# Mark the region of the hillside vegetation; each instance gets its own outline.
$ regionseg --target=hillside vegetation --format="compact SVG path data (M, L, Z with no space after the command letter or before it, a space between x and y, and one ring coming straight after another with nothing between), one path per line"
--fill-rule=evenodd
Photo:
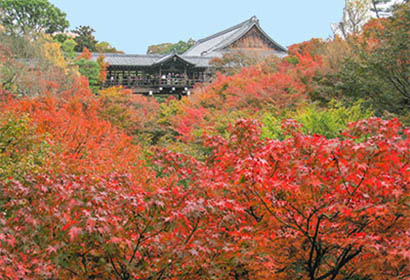
M101 89L107 67L102 57L96 62L91 61L87 49L77 58L72 40L60 42L48 34L11 34L4 29L0 33L0 279L302 279L319 280L342 279L360 280L407 279L410 275L409 227L410 223L410 141L409 40L410 3L397 8L391 17L371 20L357 34L326 40L315 39L291 46L286 58L270 58L226 75L220 73L212 83L196 86L192 95L178 100L171 97L161 102L153 97L138 95L120 87Z

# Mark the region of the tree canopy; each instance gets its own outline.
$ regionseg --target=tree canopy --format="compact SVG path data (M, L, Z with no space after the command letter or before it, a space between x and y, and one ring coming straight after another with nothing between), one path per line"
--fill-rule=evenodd
M152 45L148 47L147 52L147 54L167 54L171 52L174 52L178 54L182 54L192 46L195 44L195 40L191 39L187 40L189 41L180 41L176 43L164 43L156 45Z
M93 52L96 52L97 50L96 46L98 42L95 38L93 34L95 30L89 26L80 26L75 29L72 32L77 35L74 39L77 45L75 47L75 51L80 52L82 52L86 47L89 51Z
M69 27L69 23L66 18L66 14L46 0L0 0L0 24L3 25L8 33L19 35L23 34L44 32L45 33L52 34L56 32L62 32Z
M100 41L102 42L99 42L95 45L96 49L97 52L102 53L123 53L123 52L118 50L109 43L104 41Z
M372 103L380 112L385 111L403 114L410 114L410 69L409 60L410 38L409 34L410 4L405 4L398 7L393 16L386 19L376 20L370 21L364 28L362 36L356 40L355 49L360 56L349 58L340 73L343 83L340 85L347 94L355 97L373 100Z

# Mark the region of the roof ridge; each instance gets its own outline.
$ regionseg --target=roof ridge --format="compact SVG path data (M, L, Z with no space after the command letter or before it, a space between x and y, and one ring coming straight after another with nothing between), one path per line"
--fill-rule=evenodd
M259 24L259 23L258 21L256 25L260 32L270 40L278 49L282 51L287 52L287 49L278 43L274 40L263 30Z
M160 63L164 63L173 57L177 57L183 61L192 65L194 63L192 63L182 56L174 52L172 53L170 53L162 57L155 61L154 61L153 65L156 65Z
M190 56L184 55L180 57L190 59L192 58L193 59L208 59L213 57L205 56Z
M116 53L103 53L104 56L114 56L131 57L137 57L135 56L144 57L162 57L165 55L161 54L134 54ZM98 56L101 54L99 53L94 52L93 51L92 56Z
M239 34L237 34L236 38L232 38L226 42L222 42L215 46L212 50L213 51L217 51L222 49L230 45L250 31L252 28L256 26L256 27L265 37L269 39L274 46L278 49L282 51L287 52L286 48L285 48L272 39L262 28L259 24L259 21L255 16L251 18L252 24L248 26L248 28L244 30Z
M257 20L256 16L252 16L252 17L236 25L226 29L214 34L204 38L197 41L195 45L199 44L214 38L222 35L239 28L247 24L252 23L256 20L255 19Z
M224 42L223 41L216 45L215 45L213 49L208 52L210 52L222 49L227 46L228 46L237 40L248 32L256 25L256 21L252 21L252 24L251 24L245 29L238 34L233 38ZM254 17L251 18L251 19L252 20Z
M235 26L208 37L200 41L188 50L185 52L187 53L199 45L204 44L210 39L212 39L227 33L228 32L235 30L233 34L224 40L216 43L212 46L207 48L208 49L204 51L200 54L206 55L216 51L219 51L223 49L232 44L240 38L249 32L253 28L257 28L259 32L261 32L270 42L274 46L272 47L278 51L288 52L286 49L275 41L262 29L256 16L250 17L250 19Z

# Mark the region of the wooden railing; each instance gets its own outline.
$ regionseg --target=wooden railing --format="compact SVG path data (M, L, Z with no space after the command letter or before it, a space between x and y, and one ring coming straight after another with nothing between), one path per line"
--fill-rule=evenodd
M160 87L186 87L191 87L195 84L204 82L205 81L202 77L194 79L176 78L168 78L162 79L164 78L149 79L151 78L141 79L130 78L116 79L114 78L106 80L105 85L106 87L115 86L122 85L120 86L135 87L147 88Z

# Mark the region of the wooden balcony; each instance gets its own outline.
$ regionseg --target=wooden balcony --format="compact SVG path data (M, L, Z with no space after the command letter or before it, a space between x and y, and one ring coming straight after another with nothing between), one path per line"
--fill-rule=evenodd
M126 76L122 77L113 77L115 76L107 77L104 87L121 86L132 89L136 89L137 88L142 89L169 88L187 88L191 89L197 83L202 83L210 80L213 77L210 75L201 74L203 75L193 75L193 77L186 78L184 77L165 77L151 76L137 77L139 76L129 77Z

